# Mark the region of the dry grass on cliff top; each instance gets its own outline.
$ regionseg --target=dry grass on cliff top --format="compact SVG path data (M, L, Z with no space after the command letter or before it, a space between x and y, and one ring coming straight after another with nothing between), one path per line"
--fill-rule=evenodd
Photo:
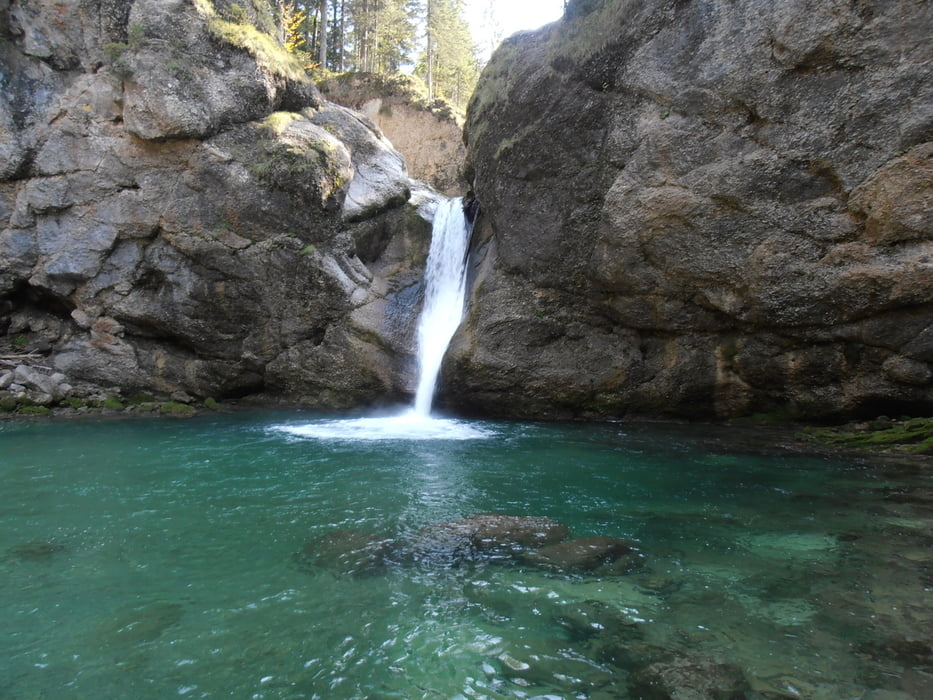
M210 0L194 0L195 8L199 15L207 21L211 34L219 39L248 52L262 68L280 77L299 82L308 82L309 78L302 62L296 55L290 53L273 38L246 21L238 22L230 21L220 18Z

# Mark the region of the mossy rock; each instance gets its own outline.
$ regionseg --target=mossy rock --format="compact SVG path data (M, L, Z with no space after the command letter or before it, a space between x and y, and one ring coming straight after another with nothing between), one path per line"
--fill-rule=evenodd
M2 397L0 400L0 411L5 412L12 412L16 410L18 403L16 399L12 397Z
M51 411L50 407L39 405L32 405L28 406L23 406L16 412L21 415L43 416L48 415Z
M76 410L87 406L89 401L75 397L66 397L62 402L63 405L71 408Z
M220 408L220 404L212 397L208 397L203 402L205 407L211 410L217 410Z
M808 428L802 433L805 438L826 444L857 448L898 450L916 454L933 454L933 418L913 418L894 422L884 421L876 421L863 426L851 426L835 428L819 427Z
M179 417L189 417L195 414L196 412L195 408L189 405L178 402L171 401L160 404L160 414L165 415Z
M116 411L123 410L125 407L122 401L120 401L117 397L113 396L109 396L100 403L101 407L107 410L111 410Z

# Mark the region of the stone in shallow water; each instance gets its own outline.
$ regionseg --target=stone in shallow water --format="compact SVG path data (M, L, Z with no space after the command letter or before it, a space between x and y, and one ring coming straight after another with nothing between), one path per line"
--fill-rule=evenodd
M519 697L550 698L561 698L594 697L597 692L606 693L605 697L624 698L624 684L613 670L592 661L568 646L565 640L553 638L525 639L523 644L509 648L498 655L493 663L499 669L496 674L508 679L509 683L519 686L528 694Z
M543 547L525 558L528 563L566 573L621 574L640 563L640 556L633 544L622 539L600 536L592 536L573 539Z
M631 639L642 635L637 623L627 617L615 606L596 600L586 600L562 606L555 616L557 623L567 631L571 640L586 640L596 636Z
M394 540L359 531L335 531L310 540L296 557L297 561L304 567L312 569L326 569L347 575L360 576L371 575L381 572L387 565L395 548Z
M11 557L25 561L39 561L46 560L59 553L66 551L65 545L44 540L34 540L11 547L6 551Z
M569 534L569 528L558 522L545 517L518 516L492 513L481 514L458 520L437 524L424 529L420 532L413 547L415 560L450 563L480 558L506 558L539 547L559 542Z
M749 685L742 671L736 666L697 656L686 656L669 660L655 662L634 672L629 678L629 687L631 696L647 700L745 700Z
M179 623L184 614L184 606L180 603L160 601L142 605L127 606L117 611L113 620L103 625L100 630L101 636L105 642L120 646L135 645L153 641L158 638L169 628Z

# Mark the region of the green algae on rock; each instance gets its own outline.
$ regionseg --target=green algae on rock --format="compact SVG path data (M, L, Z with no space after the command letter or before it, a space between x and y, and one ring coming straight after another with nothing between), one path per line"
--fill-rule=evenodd
M850 424L842 427L808 427L801 434L807 439L825 444L849 447L906 452L914 454L933 455L933 418L912 418L898 421L878 420L867 423Z

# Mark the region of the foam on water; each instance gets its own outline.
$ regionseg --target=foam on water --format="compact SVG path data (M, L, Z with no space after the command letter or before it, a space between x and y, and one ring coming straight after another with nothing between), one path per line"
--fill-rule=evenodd
M469 243L470 226L465 217L460 197L439 202L435 213L430 251L426 262L424 300L418 331L419 379L413 407L400 415L385 417L369 417L341 420L323 420L301 425L279 426L273 428L294 436L322 440L370 441L389 440L463 440L485 438L489 435L468 422L434 417L431 410L437 379L446 349L462 318L464 304L466 255Z
M473 423L467 421L424 416L412 410L400 415L381 417L366 417L350 419L328 419L296 425L275 425L271 429L301 438L323 440L369 441L394 440L465 440L484 439L492 436L493 432L478 427Z

